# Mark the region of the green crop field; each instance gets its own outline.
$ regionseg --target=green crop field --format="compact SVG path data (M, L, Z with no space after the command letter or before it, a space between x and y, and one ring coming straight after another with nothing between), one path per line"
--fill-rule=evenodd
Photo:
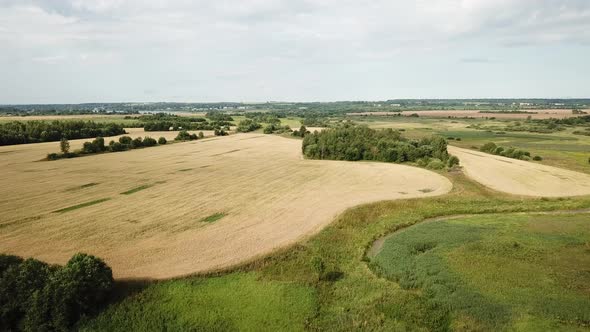
M580 329L590 323L590 300L588 296L590 276L587 270L590 265L590 213L574 214L494 214L446 219L422 223L394 234L385 241L381 250L372 260L373 266L382 275L398 283L405 290L420 290L433 311L427 315L441 318L440 323L471 330L504 330L509 329L535 331L541 330Z

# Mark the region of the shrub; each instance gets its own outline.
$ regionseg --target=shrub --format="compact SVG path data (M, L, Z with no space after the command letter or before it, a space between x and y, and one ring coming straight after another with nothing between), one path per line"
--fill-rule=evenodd
M145 137L143 140L143 146L146 147L151 147L156 145L159 143L153 138L149 137Z
M129 136L121 136L119 139L119 143L126 145L131 145L132 141L132 138Z
M60 159L60 155L56 153L50 153L47 155L47 159L50 160L55 160Z
M167 144L167 141L165 137L160 137L158 140L158 144L163 145Z
M428 169L439 170L444 168L445 166L444 162L438 159L433 159L428 163L427 167Z
M143 141L141 137L136 137L136 138L132 140L131 144L131 148L135 149L143 146Z
M175 139L176 140L183 141L190 140L190 134L185 130L183 130L179 132Z
M111 143L109 145L110 150L113 152L118 152L127 150L127 145L121 144L123 143L117 142L111 141Z
M455 156L450 156L447 162L447 166L450 168L454 167L455 166L459 165L459 158Z
M537 161L541 161L544 159L540 156L537 155L533 157L533 160Z
M216 136L225 136L229 134L224 130L222 129L215 129L214 134Z
M480 148L480 151L491 153L493 153L497 147L495 143L491 142L489 142L485 144Z
M250 132L258 129L262 127L261 126L260 124L251 119L246 119L239 122L236 130L239 132Z
M204 138L204 135L202 131L198 133L198 137L199 139Z

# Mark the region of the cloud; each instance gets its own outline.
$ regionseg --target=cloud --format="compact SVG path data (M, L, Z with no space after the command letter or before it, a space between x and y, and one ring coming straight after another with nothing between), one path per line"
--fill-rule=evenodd
M537 47L554 47L566 45L590 45L590 2L586 0L417 0L413 1L369 0L120 0L0 0L0 44L13 52L0 56L0 66L10 68L13 64L30 62L39 65L67 62L85 72L102 74L113 70L112 76L128 74L120 80L132 84L134 77L141 86L146 79L149 87L139 86L137 94L143 96L143 91L159 84L173 86L177 76L198 77L198 82L209 81L210 90L221 89L220 93L208 91L202 95L223 95L223 82L234 79L246 84L248 78L256 75L263 77L265 90L283 83L284 78L305 79L302 73L306 73L309 82L319 82L317 69L326 70L323 76L338 76L343 69L356 75L380 65L390 69L405 58L415 61L428 54L433 62L439 54L449 54L453 62L493 64L503 50ZM476 50L485 49L500 54L470 57L463 54L485 54ZM192 89L198 95L206 86L196 82ZM158 91L166 94L165 87L158 87ZM461 49L462 54L450 54Z

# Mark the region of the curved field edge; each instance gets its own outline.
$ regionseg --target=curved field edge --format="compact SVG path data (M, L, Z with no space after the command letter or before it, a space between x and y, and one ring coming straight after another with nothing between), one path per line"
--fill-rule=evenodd
M452 327L473 330L542 330L581 329L590 324L590 298L588 298L590 276L583 267L590 266L588 252L590 238L589 209L569 211L552 211L536 213L510 213L449 216L426 221L398 231L387 237L382 249L371 261L369 266L379 275L399 283L405 289L419 289L438 317L442 317L436 329L443 329L451 326L452 316L466 316L471 320Z
M269 256L222 273L216 273L148 284L112 305L96 319L81 323L81 327L87 327L91 330L102 330L114 322L120 322L116 329L127 330L142 326L142 320L148 320L165 324L188 312L195 316L211 316L236 324L242 320L257 319L265 315L264 310L248 311L249 316L241 312L224 313L213 309L215 303L205 303L195 307L180 306L185 301L180 294L170 291L165 292L165 297L155 295L162 291L158 288L190 283L196 288L199 283L218 278L231 278L238 274L248 273L255 275L244 286L250 287L261 286L278 282L288 287L307 287L312 289L313 311L293 324L303 323L305 330L345 330L356 329L379 330L405 329L412 330L429 330L440 323L419 292L403 290L397 283L375 275L366 263L365 253L375 240L394 231L420 222L430 218L462 214L470 214L590 209L590 197L581 197L558 199L538 199L510 197L503 197L458 173L453 173L448 176L453 180L454 188L450 194L432 198L391 201L368 204L347 210L333 223L308 240L276 252ZM328 271L338 272L338 279L319 281L311 261L319 256ZM131 313L144 305L147 300L152 309L139 319ZM171 312L165 307L174 304L179 304L178 311ZM206 326L207 321L193 322L193 326ZM121 293L128 294L129 288L123 285ZM226 289L219 287L216 292L227 293ZM459 321L469 319L458 317ZM433 317L429 321L423 317Z

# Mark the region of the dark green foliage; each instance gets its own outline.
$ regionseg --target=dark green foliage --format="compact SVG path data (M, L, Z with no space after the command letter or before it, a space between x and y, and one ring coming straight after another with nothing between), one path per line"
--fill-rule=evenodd
M223 129L215 129L214 131L214 135L217 136L223 136L230 135Z
M15 256L0 255L0 311L0 330L51 331L67 331L84 315L93 314L103 307L113 286L112 271L103 261L96 257L84 254L75 254L64 267L52 266L32 258L25 260Z
M159 113L151 115L145 115L138 118L143 124L144 131L158 131L181 130L212 130L220 128L227 125L231 125L231 123L221 119L225 117L214 116L211 118L212 122L207 122L207 119L202 117L183 117L171 114L163 113Z
M303 152L307 158L320 159L349 160L372 160L390 162L414 162L422 158L435 158L444 164L449 159L446 140L441 137L432 137L419 140L409 140L402 137L399 132L391 129L381 130L376 130L363 126L346 125L339 128L326 130L306 135L303 141Z
M285 117L284 114L271 113L249 112L245 114L245 117L254 121L254 122L271 124L274 125L280 126L281 120L278 118L283 117Z
M185 130L183 130L179 132L175 139L175 140L182 141L191 140L191 135Z
M510 158L524 160L529 160L531 156L530 152L523 150L517 149L512 147L506 148L499 146L492 142L488 142L483 145L480 149L480 151L496 155L498 155ZM541 156L536 156L534 160L542 160Z
M119 142L124 145L131 145L132 139L130 136L123 136L119 138Z
M283 126L280 125L280 121L279 124L270 124L265 127L263 131L264 134L271 134L275 133L280 134L287 132L291 132L291 128L287 125Z
M533 160L537 161L541 161L544 159L540 156L537 155L533 157Z
M199 139L204 138L204 134L201 130L198 134L198 137Z
M23 122L15 121L0 124L0 145L6 145L58 141L63 138L68 139L73 139L90 138L100 136L113 136L126 133L122 126L114 123L97 123L90 121L56 121L29 121Z
M111 141L109 144L109 147L110 151L114 152L118 152L127 150L129 146L118 142Z
M315 116L307 116L302 120L301 121L302 125L306 126L315 127L327 127L328 123L327 119L321 117Z
M158 144L158 140L157 142L156 139L149 137L144 137L143 142L143 146L145 147L149 147L156 146Z
M158 144L163 145L167 144L167 141L165 137L160 137L158 140Z
M460 162L458 157L454 156L451 155L448 160L447 163L447 167L451 168L455 166L459 165Z
M104 139L101 137L97 138L91 142L85 142L82 149L81 153L88 154L103 152L107 150L107 149L104 143Z
M250 132L258 129L261 128L261 125L253 120L247 118L247 119L240 121L238 125L236 130L239 132Z
M305 137L306 134L310 133L306 128L306 127L302 125L299 130L294 130L292 133L293 136L300 137Z

